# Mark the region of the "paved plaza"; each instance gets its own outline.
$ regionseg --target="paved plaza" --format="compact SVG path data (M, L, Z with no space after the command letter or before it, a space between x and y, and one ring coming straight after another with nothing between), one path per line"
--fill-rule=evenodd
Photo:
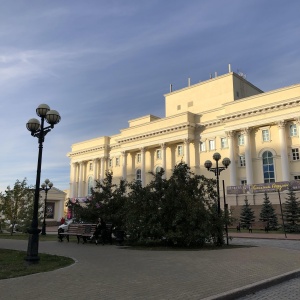
M300 258L299 251L292 249L286 249L262 245L258 247L237 248L225 250L206 250L194 251L190 250L166 251L133 250L125 247L119 247L115 245L106 245L82 244L52 241L50 242L40 242L39 252L67 256L74 258L76 263L69 267L45 273L4 280L0 280L1 299L92 299L235 299L237 295L243 296L245 288L254 290L258 284L266 286L294 277L300 273ZM0 248L27 250L27 241L0 239Z

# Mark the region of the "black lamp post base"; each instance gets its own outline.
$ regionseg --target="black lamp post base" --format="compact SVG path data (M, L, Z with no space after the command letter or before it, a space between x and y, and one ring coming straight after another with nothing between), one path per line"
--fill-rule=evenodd
M40 259L38 255L39 236L39 234L41 230L37 228L37 229L30 228L28 231L29 235L28 242L27 255L25 258L26 261L31 264L35 263L39 263L38 262Z

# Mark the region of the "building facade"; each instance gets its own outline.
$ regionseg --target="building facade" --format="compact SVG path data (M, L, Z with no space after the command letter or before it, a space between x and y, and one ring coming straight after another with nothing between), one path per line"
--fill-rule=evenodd
M223 158L228 156L231 161L229 168L220 174L220 182L224 181L225 187L248 186L265 183L287 182L300 179L300 137L299 133L300 115L299 107L300 101L300 84L285 87L270 91L264 92L249 82L243 77L229 70L229 73L209 79L169 93L165 95L165 117L161 118L151 115L145 116L129 121L129 126L113 136L104 136L74 144L71 151L67 154L70 159L70 198L88 197L96 179L104 178L106 170L112 171L116 183L122 178L128 181L140 180L144 186L152 179L150 171L156 172L162 168L166 171L165 176L169 178L175 165L182 161L188 164L193 172L208 177L214 177L213 173L206 170L203 163L207 160L211 160L214 164L212 157L215 152L219 152ZM228 193L226 198L229 205L242 205L245 198L240 195L248 195L249 201L258 204L262 201L262 195L256 194L250 189L244 189L244 192ZM276 203L276 193L272 193Z

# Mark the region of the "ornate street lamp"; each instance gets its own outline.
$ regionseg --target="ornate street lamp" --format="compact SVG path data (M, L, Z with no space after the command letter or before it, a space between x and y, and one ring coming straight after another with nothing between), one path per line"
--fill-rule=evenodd
M46 224L45 220L46 216L46 209L47 195L49 190L53 187L53 183L48 179L46 179L44 183L41 184L41 189L45 191L44 208L43 221L42 230L41 234L44 235L46 235Z
M221 210L220 205L220 198L219 179L220 174L223 170L227 169L231 162L229 158L224 158L222 162L222 163L224 167L219 167L218 163L221 158L221 155L217 152L213 154L213 159L214 159L216 163L216 167L212 168L212 162L209 160L205 161L204 165L207 170L213 172L215 175L217 179L217 198L218 202L217 205L217 209L218 217L220 217ZM220 236L219 237L219 243L221 246L222 242L221 241L222 237ZM221 231L220 234L221 235Z
M59 114L56 110L50 110L50 107L46 104L40 104L36 110L37 115L41 118L41 122L37 119L33 118L28 121L26 125L27 129L31 132L31 135L38 138L39 149L38 156L37 171L35 189L34 204L33 215L32 219L31 226L28 230L29 235L28 242L27 255L24 259L30 263L37 263L39 260L38 252L39 238L40 229L38 229L38 210L40 186L40 181L42 158L42 152L44 139L47 133L51 131L55 127L53 126L60 122L61 118ZM45 120L51 126L44 127Z

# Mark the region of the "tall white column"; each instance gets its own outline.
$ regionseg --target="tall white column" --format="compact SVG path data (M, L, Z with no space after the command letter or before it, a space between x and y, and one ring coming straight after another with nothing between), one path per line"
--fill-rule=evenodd
M189 167L190 163L190 148L189 150L190 141L189 139L185 139L184 142L185 149L184 154L185 158L185 162Z
M140 147L141 155L141 177L142 185L144 188L145 184L145 149L143 146L141 149Z
M101 160L100 175L100 180L103 180L105 176L104 171L105 173L105 157L101 157L100 161Z
M162 157L162 168L163 168L165 173L164 173L163 177L165 180L166 176L166 145L167 144L163 143L159 146L161 147Z
M71 163L71 179L70 194L70 198L72 198L76 197L76 192L77 178L76 173L77 175L77 163Z
M282 176L282 180L285 181L289 181L290 179L289 161L288 158L287 145L285 129L285 124L287 124L283 121L281 121L277 123L279 132L279 141L281 157Z
M245 154L246 170L247 184L253 184L253 171L252 160L251 151L250 132L250 128L246 128L243 130L244 136L245 150Z
M97 174L98 166L98 159L94 159L93 162L93 185L94 189L96 185L96 181L98 178L98 172Z
M229 168L230 180L230 184L231 186L235 186L237 183L236 164L234 149L234 139L235 135L234 131L230 131L228 132L227 133L228 144L229 150L229 158L231 161L231 163L228 168Z
M78 184L78 195L76 196L81 197L82 197L83 189L82 191L83 187L83 162L80 162L79 165L79 169Z
M127 174L127 155L126 151L122 151L122 174L123 180L126 180Z

